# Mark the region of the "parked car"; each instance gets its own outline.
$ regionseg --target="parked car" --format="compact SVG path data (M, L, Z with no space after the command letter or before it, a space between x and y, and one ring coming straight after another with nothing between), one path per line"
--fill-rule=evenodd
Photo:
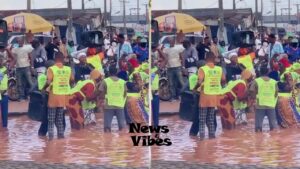
M188 39L193 45L197 45L198 43L203 41L203 36L194 34L186 34L185 37L185 39ZM168 41L169 39L170 38L174 40L176 40L176 35L164 35L166 36L161 37L159 41L160 46L161 45L165 45L169 43Z
M37 34L33 36L35 37L33 38L36 38L40 40L40 41L44 43L42 44L46 46L48 43L52 41L52 36L50 35ZM23 35L12 35L8 40L8 44L9 46L17 44L17 39L21 37L25 38L25 37L24 33Z

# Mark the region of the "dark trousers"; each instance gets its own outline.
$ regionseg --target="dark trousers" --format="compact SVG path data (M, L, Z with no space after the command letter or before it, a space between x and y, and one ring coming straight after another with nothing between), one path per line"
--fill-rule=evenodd
M262 127L264 118L266 115L269 121L270 130L276 129L277 128L277 124L276 115L275 109L256 109L255 116L255 131L258 132L262 132Z
M152 104L152 110L153 114L152 112L153 120L153 124L155 127L159 125L159 111L160 103L159 96L157 95L153 95Z
M8 124L8 100L9 100L7 95L2 95L1 106L2 122L2 127L6 128Z
M190 135L195 136L197 136L199 132L200 123L199 120L199 111L200 110L196 111L194 116L192 125L190 129ZM215 131L217 128L217 122L216 115L215 113L214 117ZM207 119L208 121L208 117L207 115Z

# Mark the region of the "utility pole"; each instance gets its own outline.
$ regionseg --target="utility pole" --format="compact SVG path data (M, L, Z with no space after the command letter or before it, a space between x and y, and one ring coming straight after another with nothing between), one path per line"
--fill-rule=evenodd
M119 1L123 3L123 17L124 31L125 29L124 34L128 35L127 34L127 28L126 23L127 25L126 14L126 3L127 3L129 2L125 0L121 0Z
M297 8L297 15L296 13L297 19L297 30L298 32L298 27L300 22L299 21L299 8L300 4L296 4Z
M261 33L261 43L263 41L265 32L263 26L263 21L264 23L263 18L263 9L264 3L263 5L263 0L261 0L261 30L262 28Z
M68 40L73 40L72 33L73 29L73 25L72 10L72 0L68 0L68 35L69 33L68 38Z
M82 10L85 10L85 2L84 1L86 0L82 0L81 4L82 2Z
M182 10L182 0L178 0L178 10L181 14Z
M110 29L108 30L110 30L109 34L110 36L110 40L112 40L113 36L112 23L112 0L110 0Z
M288 0L288 24L292 23L291 22L291 5L290 7L291 3L290 5L290 0Z
M233 10L236 10L236 0L233 0Z
M145 5L145 9L146 13L145 11L146 19L146 23L149 23L149 18L148 20L149 15L148 10L148 4L143 4Z
M279 3L279 1L275 0L273 0L274 4L274 16L275 30L275 34L278 35L278 30L277 21L278 23L277 18L277 3Z
M107 0L104 0L104 16L103 14L104 23L105 27L107 24Z
M258 0L255 0L255 26L257 29L258 23Z
M224 40L224 15L223 4L223 0L219 0L219 24L220 34L219 38L221 41Z
M140 4L140 2L141 1L137 0L137 22L139 25L140 21L140 15L139 10L140 12L140 6L139 8Z
M27 12L30 13L31 13L31 0L27 0Z

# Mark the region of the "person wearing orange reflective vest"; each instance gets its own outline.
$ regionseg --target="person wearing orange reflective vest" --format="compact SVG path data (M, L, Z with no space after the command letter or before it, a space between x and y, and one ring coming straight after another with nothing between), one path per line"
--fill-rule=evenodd
M70 91L70 85L74 80L74 78L72 74L71 68L63 65L64 59L64 55L60 52L56 52L55 57L55 65L51 66L47 71L47 82L45 86L43 88L44 92L51 84L48 101L48 136L51 141L54 137L54 124L57 124L57 129L58 137L59 139L64 138L64 109L66 105Z
M206 62L207 62L205 66L199 68L198 75L198 83L196 87L200 86L199 117L200 125L199 130L200 136L200 140L203 140L205 137L205 124L207 124L208 125L209 137L211 139L215 138L216 127L215 120L216 115L215 114L215 109L219 104L219 97L221 94L222 87L221 83L224 83L226 79L225 80L225 75L221 67L215 65L215 60L216 56L211 52L207 52L206 55Z

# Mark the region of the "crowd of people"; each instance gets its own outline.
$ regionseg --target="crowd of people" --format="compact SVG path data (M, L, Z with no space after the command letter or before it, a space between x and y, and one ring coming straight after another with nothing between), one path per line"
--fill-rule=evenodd
M24 38L18 38L18 44L8 48L1 48L0 66L1 76L0 88L2 95L1 105L2 113L3 127L7 128L8 100L6 92L8 88L7 70L15 68L18 87L19 101L26 100L31 97L31 93L38 91L43 95L47 95L47 115L43 118L40 128L38 132L39 136L48 136L51 141L54 137L54 126L56 126L58 138L64 138L64 133L66 125L65 117L65 113L68 112L70 119L70 124L72 129L80 129L97 123L95 111L104 111L104 132L111 132L111 125L113 117L116 116L120 132L124 130L127 124L134 123L148 124L149 118L149 107L152 93L148 92L150 77L153 77L150 82L157 86L157 90L153 90L154 97L158 89L158 78L157 69L149 70L148 55L149 55L147 38L139 37L133 40L126 39L123 34L119 34L116 38L109 40L107 35L104 41L104 46L80 48L76 49L72 41L67 42L66 38L59 39L57 36L48 44L44 44L38 39L33 39L29 42ZM158 114L154 120L154 125L158 125ZM154 99L153 106L157 108L159 103Z
M174 39L169 39L169 44L167 48L163 47L153 49L153 59L158 56L162 61L163 67L167 68L172 97L171 101L178 100L182 93L189 90L199 95L199 111L196 112L190 132L191 137L199 134L202 141L205 137L205 126L207 125L209 134L209 138L215 138L216 127L217 123L216 118L216 113L219 112L221 119L223 129L234 129L236 125L247 124L247 114L251 112L255 113L255 131L260 132L263 130L262 125L264 117L267 116L269 121L270 130L278 128L278 125L284 128L294 125L300 122L299 110L299 99L298 88L300 67L299 42L296 37L290 37L279 40L274 34L270 34L262 42L260 46L244 47L226 49L224 41L219 41L216 37L211 41L210 37L205 37L203 41L194 45L188 40L181 40L183 48L176 45Z

